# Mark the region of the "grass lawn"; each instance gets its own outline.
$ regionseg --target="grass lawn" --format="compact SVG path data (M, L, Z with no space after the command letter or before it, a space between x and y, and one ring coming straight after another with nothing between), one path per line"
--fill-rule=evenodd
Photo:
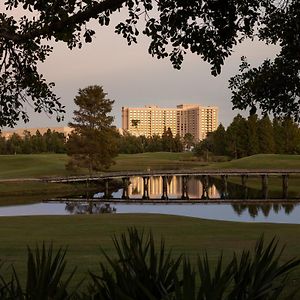
M261 154L227 162L213 163L198 162L191 152L179 153L157 152L155 153L127 154L121 154L115 158L116 164L111 167L110 171L145 170L149 169L154 170L158 169L203 168L207 169L216 168L257 169L261 169L265 168L272 169L300 169L300 155ZM0 179L47 177L48 176L65 176L70 175L65 169L65 165L67 161L67 155L63 154L31 154L27 155L0 155Z
M250 248L254 245L255 240L263 233L268 241L274 236L280 239L280 245L287 244L283 257L284 260L300 255L300 225L251 223L242 223L206 220L184 217L164 215L142 214L106 214L100 215L54 216L22 217L0 217L0 234L1 238L0 249L0 258L7 262L2 271L8 273L9 264L13 263L19 271L25 274L26 245L34 246L42 241L53 242L55 247L68 245L68 251L67 258L69 269L78 266L77 280L83 277L88 269L95 271L98 267L98 263L102 258L99 250L100 246L108 253L113 256L115 252L111 238L113 234L118 234L125 231L128 226L135 226L147 230L151 229L158 240L163 235L167 245L173 248L174 255L184 253L190 256L194 263L198 254L203 254L207 250L211 263L215 262L222 249L225 259L231 257L233 251L239 251L245 247ZM300 269L292 277L300 283Z
M212 163L208 168L241 169L300 169L300 155L294 155L272 154L259 154L239 159L226 162L216 163Z
M29 178L49 176L64 176L68 174L65 169L65 165L67 161L67 156L64 154L27 154L21 155L0 155L0 179L21 178Z
M140 170L147 170L149 169L154 170L173 169L200 168L208 165L207 164L196 160L195 156L190 152L181 153L159 152L153 153L129 154L120 154L116 159L116 164L109 169L112 171L117 171Z
M215 168L222 169L230 168L245 169L261 169L265 168L272 169L278 168L287 169L300 169L300 155L256 155L228 162L216 163L206 163L197 161L191 152L180 153L156 152L158 153L126 154L121 154L115 159L116 164L111 167L110 171L146 170L171 169L211 169ZM46 185L42 183L28 182L21 182L21 178L40 178L52 176L60 176L75 175L68 173L65 169L65 165L67 161L67 155L63 154L34 154L30 155L4 155L0 156L0 180L11 179L20 179L19 183L0 182L0 197L15 196L26 196L42 194L45 195L54 195L61 192L70 194L74 192L74 188L68 185ZM299 189L298 178L289 182L290 191L295 186L297 190ZM249 182L252 187L260 188L260 183L257 179L254 183ZM275 182L274 187L280 187L281 183ZM270 182L270 189L273 188ZM238 180L236 177L231 179Z

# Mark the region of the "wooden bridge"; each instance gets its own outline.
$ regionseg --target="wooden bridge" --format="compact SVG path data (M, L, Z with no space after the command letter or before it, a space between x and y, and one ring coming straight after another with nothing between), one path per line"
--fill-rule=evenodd
M200 200L209 200L208 191L210 177L216 178L220 178L221 182L221 199L228 199L228 176L241 177L241 185L244 191L244 198L247 198L247 182L249 177L259 177L261 181L261 185L262 199L268 199L269 195L269 186L268 179L272 176L281 177L282 183L282 197L279 199L288 199L288 180L290 176L299 176L300 181L300 170L282 169L274 169L270 170L262 169L233 169L221 170L217 169L209 170L201 170L187 169L185 170L161 170L153 171L149 170L145 171L117 172L104 173L96 176L85 176L65 177L45 179L45 181L53 183L65 183L86 182L87 184L90 182L105 182L105 189L103 199L109 199L113 200L109 192L109 182L113 179L117 179L122 180L123 189L122 200L129 199L128 187L130 186L130 177L139 177L143 178L143 195L141 200L149 200L149 189L148 189L150 177L162 177L162 194L160 200L169 200L168 193L168 178L171 176L176 176L181 178L182 184L181 183L182 191L181 200L189 200L188 187L188 181L191 176L195 176L199 177L203 186L203 194Z

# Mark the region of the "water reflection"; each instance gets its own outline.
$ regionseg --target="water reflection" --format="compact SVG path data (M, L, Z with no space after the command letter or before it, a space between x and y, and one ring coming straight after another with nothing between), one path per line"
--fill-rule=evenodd
M244 213L245 213L254 218L258 216L261 212L265 217L267 217L271 214L279 214L279 212L283 212L287 215L291 214L293 211L296 205L291 203L287 204L281 204L277 203L275 204L232 204L232 207L236 214L240 216Z
M203 178L195 176L189 178L187 184L188 194L189 198L201 199L206 198L215 199L220 198L220 194L213 181L208 183L207 188L203 183ZM166 184L168 198L175 199L182 199L182 194L184 182L183 183L182 177L174 176L167 176L167 186ZM128 194L129 198L138 199L142 199L145 194L145 186L143 177L130 177L130 183L128 186ZM156 177L150 177L148 183L148 194L150 199L157 199L161 198L164 193L164 179L161 175Z
M0 208L0 216L41 215L92 214L115 213L152 213L169 214L219 220L240 221L249 222L300 223L300 207L296 203L286 200L279 202L271 199L263 200L254 200L262 198L262 190L256 190L242 184L232 184L224 177L215 178L207 176L158 176L149 178L137 177L126 178L121 181L109 181L99 184L99 192L90 194L88 193L72 199L58 198L45 203L39 203L32 205L4 206ZM275 195L270 190L269 195ZM240 199L234 201L229 199Z
M116 212L116 208L112 206L108 203L97 203L92 201L86 202L81 202L69 201L71 202L66 202L65 210L71 214L99 214L110 213L114 213Z

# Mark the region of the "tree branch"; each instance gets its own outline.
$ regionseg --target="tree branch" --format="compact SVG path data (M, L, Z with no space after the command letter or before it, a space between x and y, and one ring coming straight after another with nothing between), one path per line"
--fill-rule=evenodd
M76 13L68 18L63 20L58 20L53 22L49 24L45 24L44 27L35 29L24 34L13 32L6 27L4 21L0 26L0 37L17 43L21 43L29 39L34 39L38 37L44 37L44 38L53 36L55 33L59 32L67 27L74 28L75 26L79 26L87 22L92 19L95 19L102 13L109 10L111 12L121 8L126 1L127 0L106 0L99 2L94 2L93 4L88 6L85 10L81 10Z

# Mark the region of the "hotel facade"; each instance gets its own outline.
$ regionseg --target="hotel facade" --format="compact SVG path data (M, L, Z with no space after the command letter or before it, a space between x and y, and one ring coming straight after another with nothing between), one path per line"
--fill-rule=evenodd
M182 138L188 133L193 135L195 139L199 141L205 139L208 133L217 129L218 123L218 107L208 107L192 104L182 104L174 108L161 108L157 106L146 106L142 108L136 108L122 107L122 127L123 131L128 132L133 135L137 136L144 135L148 137L155 135L162 135L169 127L174 135L179 134Z

